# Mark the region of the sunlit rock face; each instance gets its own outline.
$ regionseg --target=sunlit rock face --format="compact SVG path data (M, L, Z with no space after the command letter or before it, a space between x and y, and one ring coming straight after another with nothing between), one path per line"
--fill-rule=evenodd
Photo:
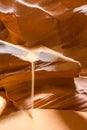
M86 75L86 68L87 62L86 64L87 52L86 54L87 48L87 39L86 35L87 31L86 26L87 28L87 1L85 0L82 1L78 0L71 0L73 1L65 0L56 1L48 0L36 0L9 0L11 1L5 0L7 1L0 0L0 39L5 40L11 42L15 44L19 44L23 46L30 47L34 47L37 45L44 45L57 51L61 51L63 54L67 56L75 59L81 62L82 66L82 70L81 73L82 75Z
M64 89L65 85L67 87L65 88L70 88L70 90L74 95L75 87L73 78L76 77L78 77L81 69L80 63L76 61L63 55L48 48L43 46L41 47L36 47L38 48L28 50L28 49L20 47L20 46L10 44L6 42L0 41L0 67L0 86L4 87L6 91L7 95L8 98L13 101L14 105L18 108L26 109L27 108L31 108L32 103L31 100L31 86L32 74L32 70L31 65L33 61L34 63L35 69L34 67L35 75L35 95L34 99L35 103L35 107L46 108L47 108L47 102L50 102L50 100L54 100L59 92L60 94L60 95L64 94L64 90L62 91L61 92L60 87ZM48 108L54 108L55 105L53 106L52 107L50 103L48 106ZM60 108L61 106L62 105L58 106L55 106ZM67 94L69 94L69 91L67 91ZM32 51L32 56L31 54ZM32 58L33 60L30 59Z
M34 49L29 49L31 50L15 45L13 45L7 42L3 42L1 39L0 44L0 64L0 74L3 75L9 75L9 73L15 73L15 71L24 71L28 73L31 73L31 65L33 61L35 65L35 70L38 74L37 78L38 76L39 80L42 76L44 79L46 75L47 79L49 77L75 77L79 76L79 73L81 69L81 66L79 62L65 56L60 53L54 51L46 47L42 46L43 47L38 47Z
M32 50L38 58L35 62L36 84L37 88L35 93L36 95L35 101L41 101L38 103L36 102L36 107L42 105L43 108L44 101L39 99L42 98L37 94L41 93L44 100L47 95L45 95L49 90L51 98L48 100L53 100L53 104L45 106L45 107L49 108L67 108L78 109L80 110L79 106L80 106L82 102L86 102L86 98L84 92L82 92L84 99L79 100L80 98L76 93L76 86L78 86L79 80L74 85L74 77L81 75L87 76L87 35L86 37L87 31L87 1L85 0L82 1L78 0L20 0L0 0L0 39L11 43L16 45L20 45L28 49L33 48ZM5 53L1 53L0 49L0 77L1 83L0 81L1 86L5 87L7 91L9 97L14 103L17 108L23 107L28 108L32 105L25 103L29 101L23 99L30 97L30 93L31 83L31 61L27 61L27 53L23 50L23 54L14 55L17 51L14 46L12 54L12 48L7 47L7 52L5 49L4 42L1 46ZM65 101L65 104L61 104L53 105L55 101L59 102L58 101L57 96L60 95L59 87L63 88L65 85L69 88L63 90L70 90L69 93L73 96L71 97L73 105L67 105L71 102ZM78 105L74 106L74 103L76 100L81 101ZM36 46L42 45L47 47L40 48ZM80 79L82 80L82 88L84 85L84 80ZM70 95L65 95L66 99L68 99ZM70 86L74 92L73 95L70 88ZM44 89L39 88L44 85ZM64 99L63 96L60 101ZM25 60L22 56L26 57ZM49 88L49 86L53 87L50 89ZM56 85L55 89L52 88ZM47 80L47 76L48 78L50 80ZM53 86L52 82L55 84ZM54 98L52 97L54 93ZM55 52L51 50L57 51ZM58 89L58 91L54 92ZM72 99L73 97L76 99ZM38 90L41 89L41 91ZM56 92L56 96L55 95Z

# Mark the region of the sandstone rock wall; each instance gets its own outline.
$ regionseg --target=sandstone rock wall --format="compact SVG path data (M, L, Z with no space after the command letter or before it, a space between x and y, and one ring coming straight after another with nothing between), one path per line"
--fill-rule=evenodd
M81 105L81 103L86 102L86 98L83 91L83 97L80 101L78 98L76 87L78 86L79 80L77 84L74 84L74 77L80 76L87 76L87 35L86 37L87 29L87 1L85 0L82 1L80 0L27 0L0 0L0 38L1 40L9 42L13 44L22 46L28 49L34 48L34 52L39 58L35 64L36 66L35 70L36 76L36 85L37 87L36 94L41 93L44 91L48 92L53 93L55 98L48 100L53 100L53 104L55 104L55 101L59 102L59 99L54 101L54 99L57 99L56 95L60 95L60 88L58 88L58 93L54 93L57 88L53 89L53 86L60 87L68 86L67 92L70 86L74 91L73 95L70 91L68 92L72 95L67 95L67 100L70 96L74 105L69 105L70 101L65 100L65 104L64 106L57 104L56 108L65 108L80 109L79 105ZM10 100L14 101L15 106L19 107L21 106L26 108L31 104L26 104L26 98L28 98L28 91L30 91L31 85L31 67L30 62L24 61L16 56L10 52L8 45L4 46L4 42L0 42L0 47L3 47L0 51L0 87L4 87L7 91L7 96L10 97ZM39 106L45 102L42 99L39 105L36 102L36 106ZM38 86L43 86L44 90L43 89L39 92ZM6 51L5 50L6 46L9 50L7 52L1 53L2 50ZM53 81L58 83L57 84L51 85ZM74 103L75 100L78 100L78 105ZM51 104L45 107L53 107ZM38 46L42 46L40 51ZM44 99L47 95L41 97ZM49 84L46 78L46 77L48 77ZM39 100L36 95L35 99ZM84 80L83 82L82 87L84 86ZM50 85L52 88L48 89ZM43 57L46 57L44 61ZM53 58L53 59L48 58L50 57ZM64 82L66 84L61 84ZM60 101L64 99L63 97ZM56 81L53 79L56 78ZM76 99L72 99L73 97ZM55 52L57 55L56 57ZM13 49L14 51L14 46ZM57 60L52 60L55 59Z

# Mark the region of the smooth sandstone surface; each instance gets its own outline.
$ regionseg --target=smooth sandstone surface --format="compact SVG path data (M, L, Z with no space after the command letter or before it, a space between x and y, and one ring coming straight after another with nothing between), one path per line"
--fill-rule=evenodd
M36 61L33 61L35 65L35 89L34 106L36 109L37 107L44 108L67 108L71 106L69 103L71 101L66 102L71 93L69 93L69 90L73 90L72 91L73 96L70 98L74 97L75 88L74 81L74 77L78 77L81 68L80 63L70 58L66 57L60 53L54 51L46 47L40 47L30 50L25 49L27 48L22 48L19 46L10 44L6 42L0 41L1 45L0 52L1 56L2 56L0 60L1 64L0 63L1 73L0 71L1 77L0 86L5 88L6 92L6 95L13 103L18 109L24 109L31 108L32 103L31 100L31 76L32 78L31 69L31 58ZM64 95L66 98L65 103L61 103L62 99L63 101ZM64 93L64 86L67 93L68 94L62 94ZM55 102L59 102L59 101L61 102L55 105ZM79 110L79 105L78 104L78 108L74 108ZM63 90L63 92L61 89L60 91L60 86ZM31 55L31 51L33 56L33 58ZM74 109L73 106L72 109Z
M78 0L70 0L72 1L66 0L54 0L56 1L48 0L40 0L42 1L36 0L10 0L5 0L5 2L2 1L4 0L0 0L0 7L1 5L0 12L0 39L5 40L9 42L11 42L15 44L19 44L23 46L30 47L34 47L37 45L43 45L55 50L61 52L65 55L79 61L82 65L82 68L81 75L87 75L86 69L87 63L86 64L87 54L87 36L86 38L87 28L87 1L85 0L82 1Z
M21 72L30 73L31 73L31 63L34 62L35 66L36 79L39 78L45 78L47 74L47 78L50 77L74 77L79 76L79 75L81 68L81 64L79 62L65 56L60 53L54 51L48 48L43 46L41 47L36 48L31 50L25 48L21 48L20 46L13 45L8 43L8 42L1 41L0 44L0 64L0 74L3 75L10 75L10 73L16 74L20 74ZM31 78L31 75L30 76Z
M83 112L68 111L58 110L51 110L47 109L49 110L43 109L32 109L34 110L21 111L12 113L6 117L7 116L2 117L0 120L0 129L3 130L8 130L6 129L13 130L11 129L16 130L20 130L18 129L25 130L23 129L30 130L28 129L33 130L37 130L35 129L42 130L59 130L57 129L62 130L83 130L87 129L87 113ZM31 113L33 117L32 119L31 117Z
M0 39L16 45L19 45L28 49L34 48L33 50L38 59L35 63L36 68L35 69L35 107L47 108L70 109L85 111L87 110L87 91L86 87L87 81L86 77L87 75L87 35L86 37L87 29L87 1L85 0L82 1L78 0L46 0L0 0ZM22 53L14 47L9 47L8 44L4 45L0 41L0 88L4 87L6 92L6 97L13 102L16 108L27 108L31 107L31 101L30 97L31 93L31 63L27 61L26 55L26 51L22 48ZM43 47L37 47L41 45ZM76 80L75 77L79 77Z

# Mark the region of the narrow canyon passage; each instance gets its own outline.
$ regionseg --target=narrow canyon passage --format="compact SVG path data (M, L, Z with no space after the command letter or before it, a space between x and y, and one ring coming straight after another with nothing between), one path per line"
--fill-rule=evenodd
M77 130L85 130L87 126L87 63L87 0L37 0L0 0L0 130L23 130L29 130L36 130L37 128L41 130Z

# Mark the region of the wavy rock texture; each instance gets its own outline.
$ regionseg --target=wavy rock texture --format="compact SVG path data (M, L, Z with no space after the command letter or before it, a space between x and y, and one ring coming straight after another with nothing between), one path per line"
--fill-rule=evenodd
M28 49L33 48L35 49L31 49L38 58L38 59L35 63L35 104L36 107L47 108L71 109L80 110L86 110L86 101L87 103L86 97L87 93L86 92L86 87L84 90L84 84L86 84L86 78L78 78L79 74L82 76L87 76L87 52L86 54L87 48L87 39L86 35L87 31L87 1L85 0L82 1L78 0L70 0L72 1L66 0L30 0L0 0L0 39L14 44L16 45L20 45ZM18 108L27 108L31 107L30 95L31 87L31 63L22 58L20 53L18 58L18 56L14 54L18 49L10 48L6 43L5 47L3 41L0 46L0 58L0 86L5 88L7 91L7 95L9 99L13 101L15 106ZM26 51L23 51L23 57ZM78 77L75 81L74 77ZM3 49L5 52L1 53ZM6 52L6 47L8 48ZM12 49L14 53L12 54ZM41 46L43 47L36 47ZM81 87L82 89L78 88Z

